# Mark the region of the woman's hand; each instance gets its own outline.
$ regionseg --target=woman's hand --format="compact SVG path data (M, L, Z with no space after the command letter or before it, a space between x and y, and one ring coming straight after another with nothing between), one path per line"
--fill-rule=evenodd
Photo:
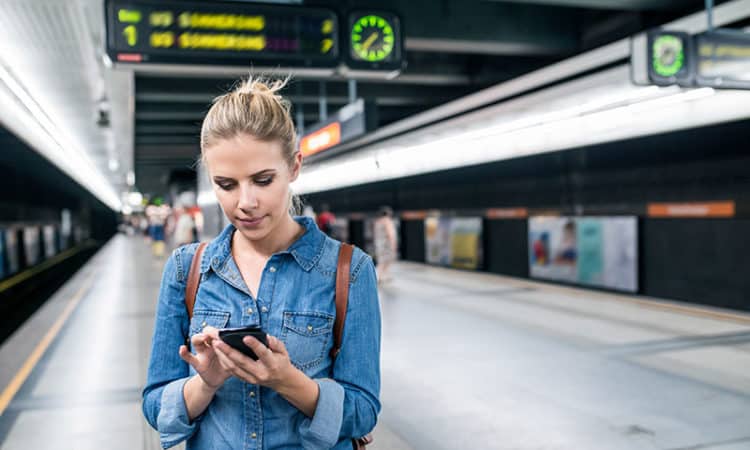
M249 383L264 386L279 391L286 381L290 379L296 370L291 363L288 353L283 342L271 335L267 335L268 348L252 336L247 336L242 340L260 358L256 361L236 350L219 339L214 339L212 343L215 353L223 369L235 376Z
M180 357L194 368L207 386L215 390L219 388L232 374L223 368L213 348L212 343L218 340L218 330L212 327L207 327L203 328L203 332L195 335L191 338L191 345L196 352L195 356L190 352L185 345L180 346L179 353Z

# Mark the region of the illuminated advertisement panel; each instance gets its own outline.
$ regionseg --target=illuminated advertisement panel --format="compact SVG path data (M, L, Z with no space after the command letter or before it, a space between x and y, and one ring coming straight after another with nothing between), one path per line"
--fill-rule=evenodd
M637 266L638 259L637 246L637 219L633 217L531 217L529 221L529 267L531 277L633 292L638 291Z
M427 217L425 221L425 262L432 264L458 268L475 270L480 268L482 263L481 239L482 233L482 218L476 217Z

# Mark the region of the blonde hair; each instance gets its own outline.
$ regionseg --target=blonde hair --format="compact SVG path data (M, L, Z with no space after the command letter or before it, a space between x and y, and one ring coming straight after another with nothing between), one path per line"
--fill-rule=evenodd
M282 156L291 164L297 151L297 136L290 112L290 103L277 93L287 84L288 79L271 81L249 77L231 91L215 98L203 122L201 132L201 149L202 153L219 141L233 138L241 134L246 134L262 141L279 141L282 146Z
M201 150L201 162L205 162L205 151L220 141L234 138L244 133L259 140L268 142L277 141L281 144L282 156L291 168L297 153L297 136L290 112L291 104L278 93L287 83L289 78L273 81L250 76L229 92L215 98L202 124L200 140ZM300 201L295 195L290 200L290 211L294 214L299 213Z

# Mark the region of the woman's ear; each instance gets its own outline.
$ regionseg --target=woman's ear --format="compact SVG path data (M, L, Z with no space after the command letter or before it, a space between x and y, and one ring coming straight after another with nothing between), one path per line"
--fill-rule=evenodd
M303 156L300 150L294 156L294 160L291 172L290 182L294 182L298 178L301 168L303 161Z

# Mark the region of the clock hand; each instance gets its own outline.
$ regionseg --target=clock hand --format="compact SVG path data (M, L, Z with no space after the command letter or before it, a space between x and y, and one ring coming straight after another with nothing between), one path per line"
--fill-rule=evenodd
M378 38L379 34L376 32L372 34L371 34L363 44L362 48L364 51L368 51L367 50L372 43Z

